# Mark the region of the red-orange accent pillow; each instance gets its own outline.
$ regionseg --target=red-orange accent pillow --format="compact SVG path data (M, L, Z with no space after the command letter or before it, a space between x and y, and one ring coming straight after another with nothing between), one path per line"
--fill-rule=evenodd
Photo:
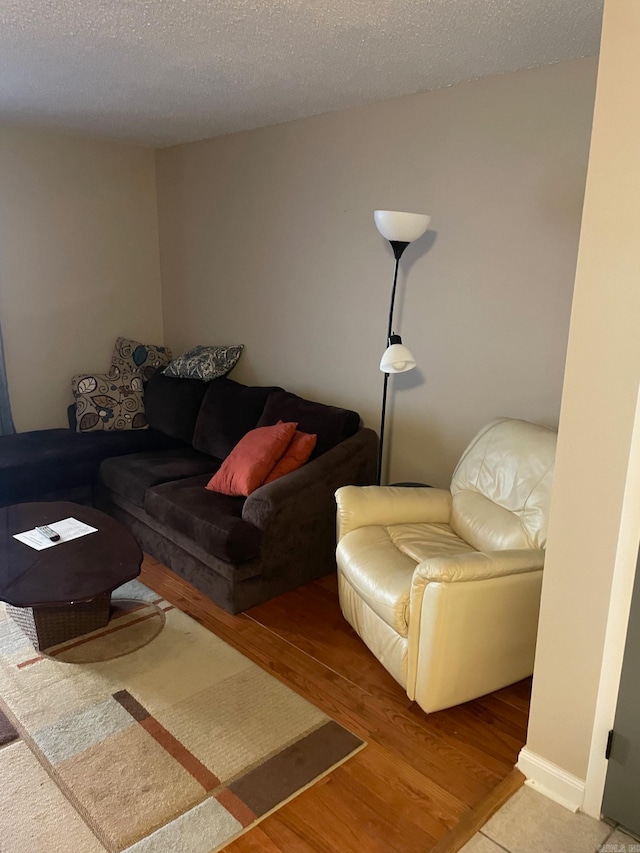
M262 484L287 449L296 430L297 424L292 422L257 428L250 431L239 441L206 486L209 490L235 496L247 496Z
M317 434L312 434L306 433L296 430L284 454L264 481L263 485L269 483L276 479L301 467L310 457L315 447L317 440Z

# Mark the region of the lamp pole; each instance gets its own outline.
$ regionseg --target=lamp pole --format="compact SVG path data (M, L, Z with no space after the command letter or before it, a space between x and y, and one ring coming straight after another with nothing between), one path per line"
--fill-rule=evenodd
M377 472L377 484L381 485L384 454L384 444L388 386L389 374L409 371L416 366L415 360L407 348L403 346L401 338L393 332L393 318L400 258L408 245L423 235L428 227L431 217L427 215L377 209L374 213L374 220L380 234L388 240L393 250L395 262L387 329L387 346L380 362L380 370L384 373Z
M408 242L394 240L390 242L394 252L395 261L393 281L388 318L386 344L387 348L396 343L401 343L400 337L393 334L393 318L399 266L400 259L404 251L409 244ZM386 409L389 373L384 371L382 403L381 414L379 447L377 473L377 484L381 485L383 459L384 441L386 414Z

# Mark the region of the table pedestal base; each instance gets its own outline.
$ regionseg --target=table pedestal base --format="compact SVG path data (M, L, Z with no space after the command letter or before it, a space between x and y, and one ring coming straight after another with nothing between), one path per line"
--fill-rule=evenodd
M17 607L7 604L7 612L29 638L37 650L45 649L82 635L89 633L107 625L109 619L111 594L107 592L86 601L61 605L30 607Z

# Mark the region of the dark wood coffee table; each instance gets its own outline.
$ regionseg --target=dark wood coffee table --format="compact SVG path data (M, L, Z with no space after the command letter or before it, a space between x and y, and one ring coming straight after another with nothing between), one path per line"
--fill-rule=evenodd
M134 537L123 525L101 511L69 502L39 503L35 502L0 508L0 600L7 602L9 615L16 621L38 649L44 649L105 626L109 621L111 593L115 588L139 575L143 555ZM13 534L62 520L71 517L97 528L97 532L39 551L13 538Z

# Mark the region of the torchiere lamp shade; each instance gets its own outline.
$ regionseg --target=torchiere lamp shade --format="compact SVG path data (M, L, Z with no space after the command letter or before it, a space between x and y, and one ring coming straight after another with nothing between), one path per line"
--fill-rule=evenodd
M390 241L409 243L414 241L423 235L426 231L431 219L430 215L384 210L375 210L374 215L374 221L381 235Z

